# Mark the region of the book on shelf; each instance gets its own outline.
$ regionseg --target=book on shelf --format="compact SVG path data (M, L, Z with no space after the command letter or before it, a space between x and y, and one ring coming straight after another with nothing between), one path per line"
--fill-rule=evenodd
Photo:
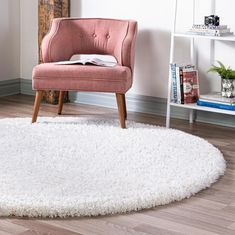
M176 66L176 79L177 95L177 103L181 103L179 104L183 103L184 96L183 95L183 66Z
M218 37L227 36L231 36L234 34L231 32L222 33L218 32L207 32L193 31L189 30L188 32L187 30L187 34L193 35L206 36L213 36Z
M217 26L213 25L197 24L193 24L192 29L214 29L221 30L226 29L229 27L226 25L221 25Z
M197 70L194 70L190 71L184 71L183 74L183 82L184 100L184 104L192 103L196 103L199 97L199 85L198 72Z
M177 103L177 88L176 73L176 65L175 63L171 63L170 65L171 77L171 102Z
M204 33L219 34L223 34L230 33L230 29L228 28L226 29L191 29L188 31L192 32L196 32L200 33L200 32Z
M197 35L206 36L219 36L217 37L226 36L230 36L234 33L229 30L231 29L226 26L228 25L212 26L202 25L198 24L200 25L193 25L192 28L187 31L187 34Z
M204 101L199 99L197 102L197 105L202 106L215 108L227 110L235 111L235 105L221 103L214 101Z
M197 93L199 94L199 91L198 78L193 78L191 82L192 83L188 83L191 81L186 82L186 80L188 80L191 75L193 75L197 76L197 70L195 70L195 66L190 64L178 64L174 63L170 65L171 67L171 87L172 85L171 92L171 102L178 103L178 104L191 103L195 103L198 96L195 96L195 95ZM193 98L190 99L189 97L194 97L194 95L195 99ZM198 89L196 93L195 94L196 89ZM195 82L197 83L197 87L196 86Z
M54 62L54 64L59 65L92 65L108 67L112 67L118 64L116 62L106 61L102 60L98 58L85 58L83 59L76 60L64 61Z
M233 98L222 97L221 92L211 92L211 93L200 95L199 100L201 101L210 102L214 102L226 105L230 105L235 106L235 97Z

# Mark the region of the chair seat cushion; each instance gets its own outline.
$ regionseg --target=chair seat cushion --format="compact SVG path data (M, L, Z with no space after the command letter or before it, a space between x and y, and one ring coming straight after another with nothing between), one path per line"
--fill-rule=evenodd
M128 67L117 65L113 67L105 67L90 65L59 65L52 63L44 63L34 67L32 79L33 83L33 90L63 90L67 91L71 90L86 91L109 92L124 93L131 87L132 83L132 77L130 68Z

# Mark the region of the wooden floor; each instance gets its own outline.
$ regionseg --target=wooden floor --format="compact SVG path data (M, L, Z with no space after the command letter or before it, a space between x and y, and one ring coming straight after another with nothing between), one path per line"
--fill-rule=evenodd
M181 120L172 120L172 127L204 138L217 147L222 151L227 162L227 170L225 175L209 189L203 191L188 199L165 206L161 206L154 209L123 215L106 216L93 218L61 219L36 219L0 218L0 235L18 234L23 235L44 234L48 235L103 234L111 235L134 234L152 234L160 235L185 234L189 235L193 234L197 235L228 234L235 234L235 129L231 129L219 126L197 123L190 125L185 121ZM0 118L13 117L30 117L32 112L33 97L29 96L18 95L8 97L0 98ZM118 118L116 110L92 106L72 104L65 104L64 109L64 115L79 115L83 117L97 116L101 118ZM128 113L128 119L157 125L164 125L165 121L164 118L151 115L136 113ZM41 116L56 116L56 106L43 104L39 114Z

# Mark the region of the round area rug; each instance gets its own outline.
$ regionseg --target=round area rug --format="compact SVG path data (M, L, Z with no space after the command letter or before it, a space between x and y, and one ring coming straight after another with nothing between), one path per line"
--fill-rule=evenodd
M207 188L223 174L226 166L224 158L219 150L203 139L177 130L131 122L127 122L127 129L121 129L117 120L112 121L92 120L81 118L39 118L37 123L31 124L29 118L0 119L0 216L58 217L75 216L90 216L129 212L165 204L187 198L201 190Z

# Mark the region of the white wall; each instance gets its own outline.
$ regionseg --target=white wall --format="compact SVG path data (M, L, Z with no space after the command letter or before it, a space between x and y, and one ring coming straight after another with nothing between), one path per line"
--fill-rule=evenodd
M139 31L137 41L137 46L136 61L134 83L130 93L160 97L166 97L167 93L168 68L170 44L170 31L172 24L173 17L172 12L173 8L172 4L174 0L149 0L145 1L123 0L114 1L106 0L71 0L71 16L76 17L104 17L130 19L134 19L138 21L139 25ZM21 0L21 78L31 79L31 72L33 67L37 62L37 0ZM220 89L219 79L211 74L207 74L206 71L210 65L210 41L200 41L198 46L200 50L198 62L199 66L201 83L201 91L207 91L213 89ZM183 31L187 30L192 24L192 0L177 0L180 2L179 7L179 20L177 24L178 30ZM235 30L235 22L233 19L233 11L235 4L235 0L217 0L218 15L222 18L221 23L231 25L234 32ZM226 65L230 65L235 68L235 60L232 59L235 52L235 45L231 43L216 43L215 58L223 61ZM185 39L177 39L176 49L177 60L184 61L188 60L189 56L189 41ZM211 0L196 0L197 13L196 16L197 23L203 23L203 16L210 14Z
M11 0L1 0L0 13L0 80L8 80L18 78L20 77L20 39L19 41L20 35L20 25L19 21L20 17L19 10L20 9L19 5L19 1Z
M21 29L20 36L21 46L21 50L20 55L21 61L20 68L21 66L20 74L21 78L27 79L31 79L32 73L32 68L36 65L38 64L38 0L20 0L20 17Z

